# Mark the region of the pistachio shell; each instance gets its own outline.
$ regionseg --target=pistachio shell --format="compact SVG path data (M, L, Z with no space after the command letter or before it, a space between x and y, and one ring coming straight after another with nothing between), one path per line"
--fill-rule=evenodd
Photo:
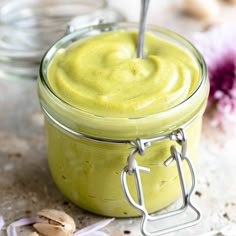
M45 236L71 236L72 234L72 232L70 231L66 231L63 227L49 224L43 223L37 223L32 226L41 234Z
M65 213L65 212L53 209L43 209L36 214L39 216L41 216L46 218L50 220L52 220L60 224L67 230L72 232L72 233L76 230L76 226L74 221L72 217Z
M45 235L46 236L71 236L76 229L75 223L72 217L65 213L65 212L53 209L43 209L36 214L43 219L33 225L36 230L41 234Z

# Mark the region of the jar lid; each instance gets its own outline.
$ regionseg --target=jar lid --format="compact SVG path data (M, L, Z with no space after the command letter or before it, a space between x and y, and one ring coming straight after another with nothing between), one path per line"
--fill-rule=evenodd
M64 36L69 25L75 29L94 24L98 24L101 22L117 22L125 20L124 16L119 12L113 9L107 7L107 0L70 0L72 1L60 0L48 1L44 0L14 0L10 1L5 1L0 4L0 78L36 78L40 61L43 55L50 46L61 37Z

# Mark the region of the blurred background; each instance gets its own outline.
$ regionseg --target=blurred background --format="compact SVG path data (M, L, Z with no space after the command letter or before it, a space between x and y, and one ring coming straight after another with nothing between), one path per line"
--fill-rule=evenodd
M64 0L13 0L9 1L1 0L0 5L0 78L29 78L36 77L38 72L38 65L43 54L55 41L64 35L69 24L77 28L101 22L127 21L139 21L140 0L119 1L111 0L72 0L68 1ZM201 31L213 25L225 22L235 22L235 5L234 0L209 0L205 1L201 0L167 0L165 1L151 1L149 14L148 23L166 27L186 36L190 36L194 31Z

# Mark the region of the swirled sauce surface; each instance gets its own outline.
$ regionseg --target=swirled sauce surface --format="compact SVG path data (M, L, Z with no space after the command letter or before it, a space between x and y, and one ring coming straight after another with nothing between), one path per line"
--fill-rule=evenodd
M168 109L177 105L185 100L191 95L198 85L199 81L199 68L193 58L187 51L173 43L167 41L149 33L146 34L145 45L145 59L136 58L136 51L137 33L133 32L117 31L115 32L105 33L73 43L68 48L59 50L49 66L48 75L49 84L56 95L68 103L84 111L103 116L126 117L140 117L157 113Z

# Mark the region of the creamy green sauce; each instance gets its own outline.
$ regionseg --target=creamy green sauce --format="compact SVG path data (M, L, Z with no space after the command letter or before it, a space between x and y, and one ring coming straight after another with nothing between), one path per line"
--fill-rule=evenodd
M58 113L70 123L76 123L72 126L77 128L77 122L81 121L79 132L87 134L91 130L95 136L104 137L108 134L114 138L123 138L132 135L132 140L142 137L152 137L173 123L182 124L187 117L182 115L188 113L190 119L204 108L203 98L199 99L194 98L183 108L182 106L172 114L172 109L156 119L147 119L148 115L168 110L186 100L198 87L201 71L193 57L184 49L175 44L147 33L145 43L145 59L136 59L136 49L137 33L120 31L103 34L75 42L65 49L61 49L57 52L49 66L48 73L48 83L55 94L67 103L87 112L88 120L83 117L77 109L68 109L63 106L57 106L57 101L50 100L49 105L56 108ZM48 138L48 150L49 164L52 175L57 185L67 198L79 206L89 211L108 216L129 217L141 214L129 204L122 190L120 176L121 172L127 163L127 159L133 147L129 145L122 145L102 143L76 137L67 133L51 123L46 118L46 123ZM153 144L145 152L144 156L137 155L136 160L139 165L150 168L150 173L141 173L145 202L148 212L154 212L167 206L179 197L181 190L176 166L174 163L167 167L163 163L171 155L170 148L173 144L180 148L177 143L168 139ZM196 160L201 128L201 115L185 129L188 140L188 155L194 160ZM138 194L133 176L128 176L128 184L132 197ZM186 163L184 163L185 174L189 181L190 177ZM123 117L144 117L141 119L123 119ZM89 113L99 115L93 117ZM51 99L51 95L46 98ZM137 120L141 122L136 124Z
M84 111L103 116L124 117L139 117L154 114L168 109L184 101L191 95L198 85L199 81L199 70L197 64L189 53L185 50L177 45L157 37L149 33L146 34L145 45L145 59L136 58L136 49L137 33L131 32L118 31L114 32L106 33L74 43L67 48L59 50L49 67L48 74L49 83L54 93L68 103Z

